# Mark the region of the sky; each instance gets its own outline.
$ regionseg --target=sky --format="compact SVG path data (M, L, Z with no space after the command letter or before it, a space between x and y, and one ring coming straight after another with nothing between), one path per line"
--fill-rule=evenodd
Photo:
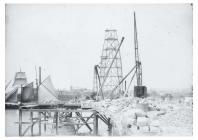
M93 67L100 62L100 57L102 53L102 48L104 40L104 29L117 29L119 41L124 35L125 39L121 48L122 63L124 76L135 65L134 61L133 12L136 11L136 17L138 36L140 58L142 62L143 74L143 84L152 89L183 89L192 87L192 45L193 41L192 34L192 6L189 4L163 4L159 5L155 4L141 5L124 4L94 5L89 4L79 5L66 4L58 5L39 5L33 4L29 5L21 4L6 4L6 63L6 83L10 80L14 78L15 72L22 70L25 71L29 82L34 81L36 76L35 71L35 66L42 66L42 79L50 75L56 88L65 89L69 89L71 85L72 87L93 88Z

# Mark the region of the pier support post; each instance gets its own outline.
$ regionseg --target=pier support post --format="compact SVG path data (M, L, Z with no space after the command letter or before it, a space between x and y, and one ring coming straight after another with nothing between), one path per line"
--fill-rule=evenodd
M112 125L109 117L108 120L108 130L109 136L112 136Z
M30 114L31 126L31 136L33 136L33 114L32 110L30 110Z
M93 122L94 128L94 135L97 136L98 134L98 116L96 111L94 111L94 118Z
M22 136L22 109L19 105L19 136Z
M58 113L57 111L55 117L56 115L56 135L58 135L58 120L59 116L58 118Z
M44 112L44 132L46 132L46 112Z
M38 112L39 125L39 136L41 136L41 112Z

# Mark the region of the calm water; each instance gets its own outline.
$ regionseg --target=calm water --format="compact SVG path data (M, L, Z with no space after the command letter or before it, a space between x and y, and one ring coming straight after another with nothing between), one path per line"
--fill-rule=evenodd
M11 109L5 111L6 118L5 116L5 135L8 136L19 136L19 131L18 133L19 128L18 126L19 114L18 110L9 110ZM44 127L42 124L42 135L45 136L55 136L55 127L54 127L51 125L47 125L47 130L45 134L44 133ZM108 134L107 130L107 126L99 120L99 135L103 135L103 136ZM65 127L61 127L60 129L59 127L59 135L74 135L74 133L69 127L69 129ZM88 128L86 126L82 126L78 131L79 135L90 135ZM29 121L30 123L29 117L30 119L30 113L28 112L23 111L23 121ZM34 135L38 135L38 124L35 124L34 127ZM24 132L28 125L27 124L23 124L23 128L22 132ZM30 136L30 129L26 134L26 136ZM83 116L90 116L90 114L83 114ZM37 115L36 111L34 114L34 117L38 116ZM90 124L91 127L94 125ZM90 121L92 121L91 119Z
M19 114L18 110L15 109L11 110L13 109L9 110L11 109L5 111L6 116L5 119L5 135L8 136L19 136L19 131L18 133L19 127L18 123L19 119ZM29 117L30 119L30 113L28 112L23 111L23 121L29 121L30 123ZM24 124L23 125L23 130L24 132L25 128L27 128L28 125ZM39 129L34 129L35 134L38 134L38 131L37 130ZM33 127L36 128L36 127L38 128L38 124L37 124ZM27 135L30 136L30 132L27 132ZM35 118L36 114L36 112L34 115Z

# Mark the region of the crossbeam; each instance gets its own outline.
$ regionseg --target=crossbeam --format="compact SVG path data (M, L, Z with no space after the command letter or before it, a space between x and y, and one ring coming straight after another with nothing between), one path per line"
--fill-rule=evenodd
M92 130L92 129L89 125L83 117L82 119L82 115L78 112L75 112L77 116L79 116L82 121L83 122L84 122L87 127L91 132Z

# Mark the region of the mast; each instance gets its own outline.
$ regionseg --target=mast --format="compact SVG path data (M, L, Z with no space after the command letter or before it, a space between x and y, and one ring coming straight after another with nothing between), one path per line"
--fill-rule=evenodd
M38 88L38 83L37 74L37 70L35 65L36 78L35 77L36 84L36 88Z
M41 84L41 66L39 66L39 87Z

